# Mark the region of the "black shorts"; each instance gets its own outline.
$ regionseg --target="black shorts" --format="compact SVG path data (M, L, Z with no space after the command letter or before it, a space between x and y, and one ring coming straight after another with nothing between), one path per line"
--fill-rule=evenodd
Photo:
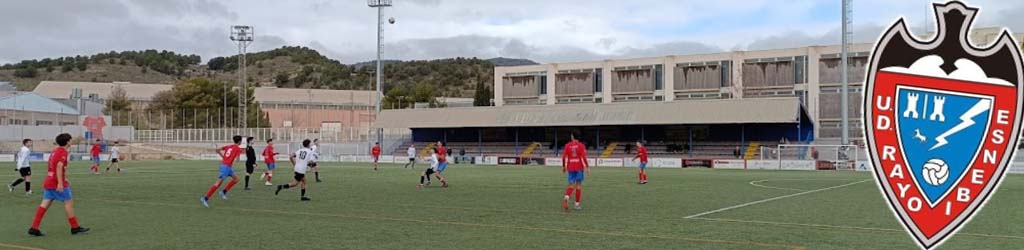
M254 172L256 165L255 163L249 164L250 163L246 163L246 173L251 174Z
M429 175L428 176L435 173L434 169L429 167L425 170L425 175Z
M415 162L416 159L414 158L408 158L409 160L409 162Z
M31 168L29 167L24 167L26 168L22 168L18 169L18 171L21 177L25 177L33 175L31 173Z
M296 173L294 174L294 178L296 181L300 181L300 182L305 180L305 174L300 173Z
M317 167L317 163L315 162L309 162L307 165L308 167L313 168Z
M118 163L119 161L119 159L117 158L112 158L111 161L113 163Z

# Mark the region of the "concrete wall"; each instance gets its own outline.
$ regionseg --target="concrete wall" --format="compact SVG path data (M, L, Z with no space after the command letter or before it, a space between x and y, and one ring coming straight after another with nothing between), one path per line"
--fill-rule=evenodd
M84 137L85 132L85 128L81 126L30 126L8 125L0 126L0 140L5 141L19 141L26 138L41 141L52 141L59 133L69 133L75 137ZM133 138L134 128L125 126L108 126L103 129L104 139L109 140L121 140L128 141Z
M282 106L281 108L265 107L262 110L267 113L272 127L277 128L284 128L290 121L290 127L297 128L321 128L324 123L341 123L341 128L356 127L369 127L373 121L375 116L375 111L371 110L347 110L329 109L312 106L308 109L298 108L293 109Z

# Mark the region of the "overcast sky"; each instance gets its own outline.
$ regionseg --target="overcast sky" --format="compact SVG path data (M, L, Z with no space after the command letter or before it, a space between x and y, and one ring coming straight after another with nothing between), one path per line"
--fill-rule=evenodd
M817 44L837 44L840 38L840 0L628 0L557 0L394 0L394 6L384 10L385 16L396 18L396 24L384 26L385 59L433 59L459 56L488 58L497 56L531 59L542 62L557 62L740 50L794 47ZM0 3L0 63L16 62L20 60L124 50L160 49L201 55L205 61L212 57L237 53L228 37L230 25L243 24L255 26L257 37L250 51L266 50L286 45L311 47L346 64L374 59L376 12L361 0L10 0ZM854 0L854 40L860 42L870 42L877 38L883 27L902 15L917 29L923 27L929 0ZM969 3L983 7L977 26L1006 26L1024 33L1024 19L1015 17L1024 13L1024 4L1020 1L977 0Z

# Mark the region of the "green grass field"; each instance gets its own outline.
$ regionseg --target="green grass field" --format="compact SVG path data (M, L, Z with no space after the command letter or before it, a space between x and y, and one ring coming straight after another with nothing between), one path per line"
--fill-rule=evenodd
M387 164L379 174L372 171L368 164L323 163L324 183L312 183L307 195L314 201L301 203L297 190L287 190L274 197L272 188L256 182L252 191L243 191L240 185L230 193L229 201L214 197L209 208L202 207L198 199L216 177L216 162L192 161L125 162L125 175L87 175L87 162L73 162L71 178L80 223L94 230L86 235L71 236L61 204L51 208L40 229L49 235L35 239L25 234L40 199L43 168L36 163L36 196L25 197L20 191L0 194L0 248L21 249L912 249L916 247L891 214L869 174L849 172L747 171L696 169L649 169L650 185L636 185L634 168L596 168L584 184L583 211L563 212L560 203L565 181L558 168L453 165L446 173L452 186L444 190L437 185L421 190L414 188L423 166L413 170ZM1020 249L1024 244L1024 203L1024 176L1010 176L981 213L958 234L944 244L943 249ZM283 166L275 177L278 184L291 178L291 166ZM5 183L14 179L16 172L6 171L0 177ZM785 197L755 204L751 203L781 196ZM12 169L10 163L0 169Z

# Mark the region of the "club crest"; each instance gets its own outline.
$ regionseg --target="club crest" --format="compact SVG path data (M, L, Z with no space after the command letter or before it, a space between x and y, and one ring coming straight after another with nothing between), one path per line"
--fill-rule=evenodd
M908 29L903 18L896 21L879 39L871 56L865 89L864 120L868 154L872 161L875 179L896 216L922 248L932 249L962 227L984 204L1001 182L1016 150L1021 122L1022 84L1022 61L1017 45L1008 31L1003 30L998 39L983 48L973 45L968 37L973 20L980 9L955 1L934 4L937 28L932 38L925 41L918 40Z

